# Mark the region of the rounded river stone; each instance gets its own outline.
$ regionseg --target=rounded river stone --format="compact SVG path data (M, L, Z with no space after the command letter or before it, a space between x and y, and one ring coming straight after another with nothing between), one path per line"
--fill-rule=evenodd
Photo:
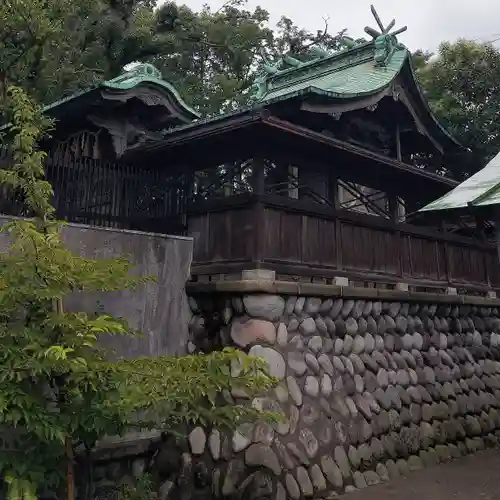
M249 355L259 357L264 359L268 365L268 369L270 376L281 380L285 377L286 369L286 365L282 355L278 352L271 348L255 345L249 350Z
M258 319L249 319L245 321L238 319L232 323L230 332L231 338L236 345L240 347L246 347L257 342L264 342L272 345L276 339L276 330L273 324L269 321Z
M285 309L285 301L282 296L265 294L251 294L243 297L243 304L249 316L265 319L271 321L278 321L283 314Z
M326 455L321 458L320 464L323 471L327 479L330 484L337 488L341 488L343 485L343 476L341 471L331 456Z

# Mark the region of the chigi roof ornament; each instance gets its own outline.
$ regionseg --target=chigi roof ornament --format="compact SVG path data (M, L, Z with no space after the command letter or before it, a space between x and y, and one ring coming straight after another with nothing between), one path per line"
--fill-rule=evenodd
M365 32L373 38L375 47L375 53L374 58L376 65L381 66L387 65L396 49L401 47L396 37L407 30L407 26L404 26L391 32L395 25L395 18L385 27L373 5L371 5L371 11L376 21L380 31L370 27L365 27Z

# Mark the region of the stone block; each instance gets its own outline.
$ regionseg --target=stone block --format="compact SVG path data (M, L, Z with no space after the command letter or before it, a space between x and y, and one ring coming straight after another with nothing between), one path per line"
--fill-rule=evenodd
M249 270L243 270L241 273L241 279L247 281L255 281L268 280L273 281L276 279L276 275L275 271L262 269L253 269Z

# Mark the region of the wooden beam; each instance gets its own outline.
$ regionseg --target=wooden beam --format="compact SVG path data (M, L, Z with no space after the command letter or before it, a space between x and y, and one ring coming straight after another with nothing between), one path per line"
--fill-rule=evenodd
M354 225L385 231L398 230L403 234L428 239L434 239L456 243L462 246L475 249L492 251L496 248L493 244L483 243L477 240L450 233L443 233L431 228L403 223L396 227L393 222L387 219L345 210L334 211L332 207L323 206L307 200L296 200L281 196L266 195L260 196L249 193L220 199L201 201L194 206L188 207L188 216L210 212L219 212L253 206L257 201L261 201L266 207L278 209L293 213L304 214L327 220L333 220L338 219Z
M353 153L366 159L369 159L392 167L396 170L410 173L416 177L422 177L437 182L442 185L446 185L451 188L457 186L458 182L440 175L420 169L384 155L359 146L326 135L286 121L273 116L262 118L263 122L273 127L310 140L337 148L344 151Z
M395 139L396 141L396 157L399 162L403 161L402 160L401 141L400 126L398 122L396 125Z

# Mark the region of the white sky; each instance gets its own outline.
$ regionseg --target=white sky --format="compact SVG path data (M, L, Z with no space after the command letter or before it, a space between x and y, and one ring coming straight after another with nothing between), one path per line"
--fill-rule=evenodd
M370 11L370 3L374 4L384 24L388 24L392 18L396 18L396 28L407 24L409 30L398 38L412 50L420 48L434 51L442 40L454 41L458 38L478 39L478 41L491 41L500 37L500 0L420 0L416 2L408 0L254 0L248 0L248 8L260 5L271 13L273 22L277 21L282 14L290 18L298 25L312 31L323 28L323 17L328 17L331 34L347 27L349 35L355 37L364 36L364 26L377 27ZM204 4L208 4L216 10L225 0L178 0L178 4L185 4L197 11Z

